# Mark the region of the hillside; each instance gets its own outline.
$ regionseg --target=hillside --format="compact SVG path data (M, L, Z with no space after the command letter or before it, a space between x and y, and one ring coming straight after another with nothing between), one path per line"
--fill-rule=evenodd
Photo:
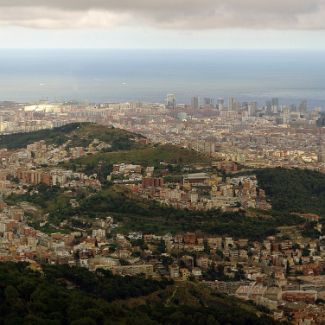
M306 212L319 214L325 217L325 174L313 171L297 169L286 169L276 168L274 169L263 169L255 171L258 179L259 186L265 190L267 195L271 199L273 210L288 212Z
M210 290L198 284L185 283L177 285L164 281L147 280L141 277L124 277L114 276L108 271L99 270L96 274L80 268L70 268L66 266L43 266L41 273L31 270L28 264L0 263L0 324L7 324L122 324L218 324L249 324L264 325L277 323L259 311L252 305L231 298L214 295Z
M112 145L112 150L127 150L135 147L135 139L143 137L124 130L99 125L91 123L72 123L64 126L51 129L41 130L33 132L12 134L8 135L0 135L0 148L15 149L23 148L32 143L37 141L44 140L49 144L60 145L70 140L69 146L73 147L80 146L87 146L95 139L108 143Z
M160 162L163 162L167 164L189 165L196 164L210 165L210 158L198 153L195 151L167 144L168 145L156 145L143 148L138 148L125 151L100 153L80 158L72 161L67 164L68 167L75 166L73 168L90 170L96 167L100 161L106 165L110 165L123 162L128 163L140 164L144 166L155 166L156 168L160 168Z
M160 205L154 201L142 200L131 197L120 187L116 185L106 187L97 193L86 193L82 191L76 192L76 198L79 203L79 207L73 208L69 203L69 197L65 195L64 190L57 187L48 187L42 184L36 187L38 193L31 195L33 188L24 195L12 195L6 198L6 203L15 205L25 201L29 202L38 207L43 214L49 214L49 222L56 225L65 220L69 220L75 216L91 220L97 217L104 217L108 214L113 215L115 221L119 222L122 226L117 230L124 233L131 231L140 231L146 233L156 233L160 234L185 232L190 231L201 231L207 234L227 235L237 237L244 237L254 240L261 240L270 235L275 235L277 226L294 225L301 223L303 219L283 213L276 214L263 212L253 218L241 212L223 213L217 210L207 211L197 211L178 209Z

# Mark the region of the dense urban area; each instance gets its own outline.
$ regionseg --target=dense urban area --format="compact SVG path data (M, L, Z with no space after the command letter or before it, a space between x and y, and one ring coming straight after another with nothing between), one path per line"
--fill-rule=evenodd
M174 94L168 94L165 103L146 103L134 102L101 104L40 102L36 104L1 102L0 110L0 299L3 303L0 313L7 316L7 324L19 324L29 314L28 324L44 323L105 324L172 324L277 324L282 322L300 325L325 324L325 151L323 129L325 121L321 108L308 107L306 100L297 105L283 105L276 97L264 104L240 102L234 98L218 99L192 97L190 105L178 104ZM57 311L54 306L46 306L41 297L58 301ZM38 298L33 297L32 291L40 293Z

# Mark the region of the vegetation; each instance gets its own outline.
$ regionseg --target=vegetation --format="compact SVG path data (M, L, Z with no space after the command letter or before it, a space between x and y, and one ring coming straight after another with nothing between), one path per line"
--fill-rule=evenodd
M277 227L287 225L294 225L303 222L298 217L292 216L289 212L312 212L322 214L325 210L325 175L315 172L305 170L265 169L255 171L258 178L259 186L265 189L266 193L272 202L274 213L256 212L252 218L245 212L222 213L218 210L208 211L189 211L160 205L153 201L141 200L132 197L119 187L110 185L106 181L107 175L111 172L113 164L121 162L136 163L145 166L155 166L156 172L168 169L172 175L165 177L165 181L175 181L179 180L184 167L199 164L208 166L211 162L209 158L194 151L170 145L161 145L139 146L134 139L142 137L119 129L109 128L89 123L74 123L59 128L22 134L0 136L0 146L15 148L25 146L30 143L46 138L48 143L60 144L69 140L71 146L89 145L95 138L111 144L113 152L102 152L77 159L67 163L66 166L75 170L82 170L88 174L97 173L98 178L106 186L100 191L80 190L69 193L59 187L50 187L43 185L29 188L28 192L23 195L12 195L6 199L8 203L15 204L22 201L26 201L34 204L40 208L43 214L49 214L49 222L46 231L56 230L54 226L65 220L71 221L75 216L82 218L104 217L111 213L121 226L118 231L140 230L146 232L167 233L165 232L201 231L208 234L218 234L255 239L261 239L277 232ZM72 197L80 204L76 207L72 207L70 203ZM317 233L312 228L308 231L316 237Z
M48 144L61 145L69 140L70 142L69 147L77 147L79 146L86 147L95 139L111 144L110 150L114 151L117 150L127 150L136 147L135 138L139 138L143 137L124 130L99 125L90 123L72 123L61 127L25 133L19 133L0 136L0 148L17 149L26 147L28 145L41 140L45 140Z
M147 280L142 277L125 277L113 276L109 271L99 270L95 273L79 268L70 268L66 266L44 266L41 274L32 270L27 264L1 263L0 268L0 324L7 324L117 324L223 324L236 324L240 325L249 324L278 324L263 313L259 312L255 306L227 297L213 295L209 289L197 284L183 284L176 286L167 281L160 281Z
M95 171L99 164L105 164L106 166L110 166L116 163L120 163L124 162L127 163L140 164L143 166L154 166L158 169L163 167L160 163L184 165L199 164L209 164L210 160L209 158L192 150L182 148L167 144L169 145L158 145L124 151L100 153L73 160L65 165L69 168L86 171Z
M247 216L241 212L215 213L210 216L208 211L204 216L201 211L195 214L181 215L176 217L172 216L155 215L150 216L123 214L114 216L115 220L121 221L122 227L116 230L125 232L133 230L161 234L170 233L195 232L199 231L208 235L232 236L236 238L247 238L251 240L262 240L266 237L277 233L277 227L285 225L295 225L302 222L301 218L290 216L278 215L270 216L267 218L261 216L253 218Z
M79 123L73 123L60 127L51 129L41 130L33 132L24 133L20 133L5 135L0 135L0 148L14 149L23 148L30 144L34 143L34 142L47 139L48 143L59 144L63 144L66 139L66 134L71 132L75 130L82 125Z
M7 203L14 204L24 201L32 203L40 209L42 215L48 215L48 224L40 229L45 232L59 231L57 227L62 221L67 221L67 226L82 227L94 219L113 215L120 226L115 230L121 232L137 231L161 234L199 231L206 234L224 235L259 240L277 233L277 227L301 224L305 221L290 212L308 212L325 214L325 175L307 170L265 169L255 171L261 188L265 190L273 205L273 211L222 212L218 210L204 211L193 211L164 206L156 202L135 198L123 188L106 182L106 177L112 169L112 164L123 162L155 167L156 176L162 176L166 167L170 172L165 181L179 181L185 167L197 164L210 166L210 158L193 151L169 145L140 146L135 139L142 137L122 130L86 123L75 123L58 128L22 134L0 136L0 146L12 149L21 148L36 141L45 139L48 144L60 145L69 141L69 147L88 146L95 138L111 145L106 151L91 155L66 163L66 167L83 171L88 174L97 173L99 179L105 185L102 190L80 189L66 190L57 186L50 187L43 184L29 187L27 193L22 195L12 195L6 198ZM27 264L1 263L0 268L0 324L209 324L277 324L253 306L235 299L214 294L202 285L195 283L175 284L166 280L159 281L146 279L142 276L134 277L113 276L110 271L100 270L93 273L77 267L43 265L41 273L34 272ZM203 276L209 280L227 280L223 267L209 269ZM311 222L305 225L303 235L316 239L320 234L315 228L315 223ZM161 242L157 248L157 254L165 251L165 246ZM235 279L242 278L239 271ZM77 204L71 205L72 197Z
M297 212L314 213L322 215L325 215L325 174L309 170L276 168L274 169L266 169L256 170L259 186L265 190L267 195L271 200L273 209L278 211L291 212Z
M32 186L28 187L28 191L26 194L18 195L11 195L6 199L8 203L13 205L19 202L25 201L33 204L43 209L47 212L52 212L56 210L61 210L68 206L70 198L64 194L64 190L58 186L48 186L44 184L40 184L34 187Z
M303 236L305 237L317 239L322 235L316 228L316 222L307 222L305 225L304 229L302 233Z
M108 127L96 124L88 123L81 123L81 127L68 134L67 136L70 141L69 147L87 146L95 139L107 143L111 145L110 151L127 150L138 147L137 143L135 141L136 139L145 138L141 135L132 133L125 130L119 129L112 127Z
M154 201L141 200L132 197L120 186L109 186L96 193L74 192L74 197L79 201L79 207L73 208L69 203L69 198L63 189L41 185L25 195L12 195L7 198L7 203L14 204L25 201L38 205L44 212L49 214L49 223L58 225L61 221L70 220L75 216L91 220L97 217L105 217L112 214L115 220L122 224L118 231L140 231L148 233L176 233L190 231L201 231L207 234L229 235L236 237L246 237L253 240L262 239L277 232L277 227L285 225L294 225L304 222L299 217L283 213L276 213L256 212L254 217L250 217L243 212L235 212L223 213L218 210L202 211L183 210L161 205Z

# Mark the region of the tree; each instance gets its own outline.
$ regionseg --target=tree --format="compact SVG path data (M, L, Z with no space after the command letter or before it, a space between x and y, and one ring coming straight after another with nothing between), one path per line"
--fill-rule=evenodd
M310 255L310 252L307 246L305 247L304 247L302 252L302 256L306 257Z

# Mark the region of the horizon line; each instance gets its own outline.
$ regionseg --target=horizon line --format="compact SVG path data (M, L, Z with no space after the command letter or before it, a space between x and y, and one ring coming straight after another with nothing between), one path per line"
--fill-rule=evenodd
M137 51L325 51L325 47L323 48L120 48L98 47L89 48L83 47L0 47L0 51L3 50L104 50Z

